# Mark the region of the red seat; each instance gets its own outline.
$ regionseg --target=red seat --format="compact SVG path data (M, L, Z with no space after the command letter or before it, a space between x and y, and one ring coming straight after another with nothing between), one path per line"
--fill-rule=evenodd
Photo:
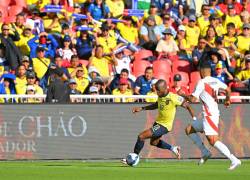
M152 51L143 49L139 51L134 54L135 60L135 61L139 60L143 60L141 59L146 58L150 56L154 56L153 55Z
M4 22L7 23L14 23L16 20L16 16L7 16L4 18Z
M2 17L4 21L4 18L8 16L7 8L1 4L0 7L0 12L2 13Z
M67 60L62 60L62 67L65 67L66 68L70 66L70 62Z
M185 72L178 72L179 75L180 73L181 77L180 85L185 86L187 86L188 85L190 81L189 80L189 74ZM173 78L176 73L174 75L173 73L172 81L173 79Z
M26 8L27 6L26 0L15 0L15 4L18 6L20 6Z
M23 11L23 7L22 6L14 5L12 6L10 6L8 10L9 17L10 16L16 17L15 16Z
M9 5L11 0L0 0L0 6L5 7L7 9Z
M182 60L177 60L173 62L172 69L174 73L176 73L180 72L180 71L189 73L190 71L190 63L188 61Z
M172 70L171 67L171 65L168 61L164 60L157 60L153 62L153 70L155 74L157 72L162 73L171 74Z
M230 101L233 102L239 103L243 101L239 98L235 98L237 99L234 98L231 98ZM231 96L240 96L240 93L238 92L231 92Z
M151 63L147 61L143 60L137 60L133 62L133 74L136 78L137 77L144 74L146 68L152 65L151 64Z
M86 68L88 66L89 62L90 61L86 60L81 59L80 58L79 63L85 66Z
M192 73L191 71L190 78L190 82L192 82L196 83L201 79L200 72L198 71L193 71Z
M154 72L154 77L157 79L164 79L166 81L169 86L170 86L171 80L171 75L163 72L164 73L160 72Z

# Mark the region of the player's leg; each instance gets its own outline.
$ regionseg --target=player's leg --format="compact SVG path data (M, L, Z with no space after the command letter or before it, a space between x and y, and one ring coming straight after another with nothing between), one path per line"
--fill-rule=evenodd
M173 152L178 159L180 159L180 147L178 146L173 146L164 141L160 139L162 135L164 135L168 133L169 132L167 128L159 124L155 123L153 127L151 128L152 132L152 136L150 140L150 144L153 146L155 146L162 149L167 149Z
M231 165L229 169L229 170L233 170L234 169L241 164L241 161L238 159L232 154L231 153L227 146L220 141L219 142L218 135L218 130L219 120L219 116L206 116L204 122L203 121L204 131L206 136L210 144L213 146L224 155L231 161Z
M238 166L241 165L241 161L232 154L231 153L227 146L220 141L219 142L218 135L208 135L206 136L210 144L213 146L220 152L225 156L231 161L231 167L230 165L229 170L233 170L234 169Z
M207 149L202 140L197 132L203 132L203 125L202 120L195 120L197 121L193 121L193 122L190 126L190 124L186 127L185 131L187 135L196 146L200 149L202 156L199 162L198 161L199 166L200 164L204 164L207 160L207 159L211 157L211 154L209 150Z
M138 154L138 156L141 151L144 145L145 139L151 138L152 137L152 133L153 134L151 129L148 129L142 132L138 135L137 141L134 147L134 153Z

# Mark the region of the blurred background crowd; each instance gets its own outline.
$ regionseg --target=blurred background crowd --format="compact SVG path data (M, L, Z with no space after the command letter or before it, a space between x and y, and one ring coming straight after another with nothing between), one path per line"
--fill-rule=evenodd
M96 95L100 94L119 95L157 95L154 85L158 79L166 79L171 92L191 94L200 76L198 71L200 63L207 61L211 64L212 76L217 78L231 87L234 95L250 95L250 0L135 0L27 0L0 0L0 94L16 94L20 95L31 94L47 94L47 101L49 102L60 97L66 98L65 94L83 94ZM38 98L27 101L35 104L43 101ZM9 102L8 98L0 98L1 103ZM146 102L156 101L147 97ZM135 100L127 98L127 103ZM120 98L114 101L119 102Z

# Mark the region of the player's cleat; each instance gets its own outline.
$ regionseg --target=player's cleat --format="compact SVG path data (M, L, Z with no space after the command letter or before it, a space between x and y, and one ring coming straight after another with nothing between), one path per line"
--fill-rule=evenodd
M211 156L211 155L210 151L208 151L202 156L203 157L199 160L198 165L201 165L205 163Z
M180 148L181 150L180 146L174 146L172 150L172 151L175 155L177 158L178 159L182 158L181 157Z
M228 170L233 170L239 166L241 165L241 161L238 159L233 162L231 164Z
M128 165L126 159L127 158L122 158L124 159L121 159L122 164Z

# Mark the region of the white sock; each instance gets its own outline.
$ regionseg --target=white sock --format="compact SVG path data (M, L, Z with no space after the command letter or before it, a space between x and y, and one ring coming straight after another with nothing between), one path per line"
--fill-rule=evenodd
M200 150L203 156L207 151L209 151L205 146L200 137L197 133L193 133L188 135L189 137L193 142L193 143L197 145Z
M233 155L231 154L229 149L228 149L226 145L225 145L220 141L216 141L214 145L215 148L219 150L217 151L219 151L229 159L233 162L235 160Z

